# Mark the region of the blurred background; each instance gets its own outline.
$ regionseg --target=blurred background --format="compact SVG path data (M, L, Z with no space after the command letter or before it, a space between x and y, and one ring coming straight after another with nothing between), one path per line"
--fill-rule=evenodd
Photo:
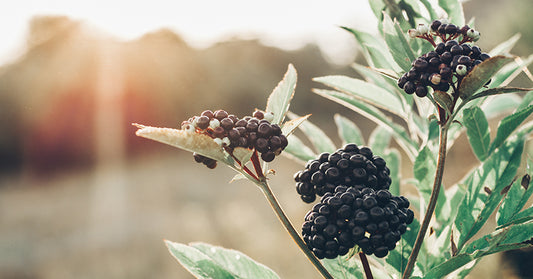
M313 77L338 74L356 76L349 64L362 60L352 36L337 26L348 26L375 32L375 22L366 1L270 1L258 4L245 1L152 1L148 3L125 1L50 1L44 2L22 0L0 4L0 201L0 278L192 278L166 251L163 239L184 243L200 241L239 250L272 268L283 278L319 278L317 273L288 237L258 189L243 180L228 184L234 173L223 166L211 171L194 162L191 154L135 136L133 122L155 126L178 127L181 121L204 110L222 108L239 116L250 115L255 108L263 109L269 94L281 79L289 63L293 63L298 72L298 83L291 110L300 115L312 113L311 121L335 136L333 114L337 112L354 119L367 136L373 124L340 106L312 94ZM530 0L477 0L464 3L467 19L474 17L483 36L479 44L485 51L518 32L523 35L513 54L524 56L533 53L533 34L530 30L533 4ZM300 202L294 190L292 174L302 167L301 163L281 158L271 165L278 171L270 183L294 225L299 227L308 206ZM498 255L491 258L497 265L480 263L471 278L530 278Z

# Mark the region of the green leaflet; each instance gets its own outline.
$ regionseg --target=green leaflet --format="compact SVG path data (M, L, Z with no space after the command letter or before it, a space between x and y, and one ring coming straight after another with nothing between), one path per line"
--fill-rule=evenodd
M173 242L169 241L165 241L170 253L175 257L177 261L181 264L192 274L198 278L262 278L280 278L277 274L267 267L257 262L240 252L233 250L202 243L192 243L188 245Z
M519 34L515 34L510 38L504 41L492 49L489 53L490 56L503 55L508 55L510 50L513 48L520 38L522 36Z
M317 155L296 136L292 133L288 138L288 145L284 150L282 154L284 154L289 157L292 156L292 157L301 161L306 162L315 158Z
M350 143L354 143L358 145L365 145L364 139L360 130L355 123L351 121L347 118L338 114L334 114L334 120L336 124L339 136L344 144Z
M460 84L458 89L460 93L460 98L467 99L474 94L486 84L504 65L513 61L513 57L501 56L502 55L492 57L484 61L480 64L475 67L465 76Z
M410 158L414 159L416 153L417 145L412 141L403 127L395 123L378 109L363 102L347 94L332 90L314 89L313 92L328 99L339 103L359 113L367 118L384 127L388 127L395 135L395 139L404 150Z
M504 188L512 183L520 162L525 140L521 138L517 138L512 141L509 141L496 152L491 155L482 165L471 173L462 184L467 188L467 193L459 206L459 210L454 223L460 233L459 239L457 246L460 252L467 240L476 234L496 208L502 199L501 192ZM486 185L490 185L491 193L487 195L483 189Z
M500 123L498 127L497 133L491 145L489 150L489 154L493 152L502 145L505 141L526 118L533 113L533 105L529 105L529 106L504 118Z
M382 39L371 34L366 32L346 27L341 27L354 35L359 44L362 49L364 55L367 62L371 67L378 68L390 69L400 73L401 69L395 62L390 52L386 52L387 48L385 43Z
M489 84L489 87L497 87L501 85L507 85L521 72L533 62L533 54L524 59L520 58L515 58L515 60L507 64L500 69L494 76Z
M297 78L297 74L295 69L292 64L289 64L288 69L282 80L278 84L269 97L267 102L266 109L267 112L272 112L274 115L274 119L270 122L273 124L281 124L289 108L290 102L293 98L296 85Z
M386 263L393 267L395 271L397 271L400 278L407 264L408 259L415 241L418 232L420 228L420 223L416 219L408 226L408 230L402 236L401 240L397 243L397 247L393 250L389 254L386 259ZM421 250L421 254L425 251Z
M489 153L490 137L488 122L482 110L478 107L473 107L463 110L463 125L465 125L467 129L467 135L471 146L473 151L480 161L484 161L487 157Z
M401 68L405 72L409 71L411 67L411 62L417 58L414 54L405 37L405 32L402 32L400 27L398 23L394 21L386 14L384 14L383 19L383 33L385 41L394 60Z
M516 94L506 94L502 95L495 96L491 98L487 98L483 105L483 111L487 119L491 119L500 115L511 112L519 107L523 99Z
M403 108L403 104L396 95L387 90L386 90L379 86L365 81L344 76L327 76L315 78L312 80L322 83L335 89L349 94L362 101L368 103L396 114L405 118L406 114Z
M335 151L336 147L332 140L327 136L325 132L315 125L309 121L304 121L306 122L301 123L299 127L301 131L305 134L315 148L317 153L328 152L330 153ZM301 117L293 113L289 112L288 116L292 119L296 119Z
M400 183L401 177L400 173L401 169L401 156L399 151L393 148L386 151L383 156L387 163L387 166L390 170L391 184L389 190L392 194L397 196L400 195Z
M362 267L360 267L360 262L358 258L349 258L347 254L346 256L341 256L334 259L323 259L322 262L326 268L335 279L339 278L340 279L356 279L363 278Z
M519 202L523 199L521 198L526 194L526 190L520 185L520 179L517 179L510 187L501 206L499 207L496 218L498 227L504 225L513 219L513 217L519 213L523 205Z
M373 131L370 135L368 143L368 146L371 146L374 153L375 154L380 156L384 153L386 148L389 146L391 138L391 133L386 129L382 127L378 126Z
M438 1L440 8L441 6L448 15L448 19L451 21L450 22L460 27L461 27L465 24L463 7L459 0L440 0Z

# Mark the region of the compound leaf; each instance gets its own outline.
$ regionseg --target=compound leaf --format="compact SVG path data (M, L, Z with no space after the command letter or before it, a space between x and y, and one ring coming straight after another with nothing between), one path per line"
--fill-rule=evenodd
M202 243L192 243L188 245L173 242L169 241L165 241L170 253L175 257L177 261L181 264L192 274L198 278L280 278L277 274L267 267L257 262L240 252L233 250Z

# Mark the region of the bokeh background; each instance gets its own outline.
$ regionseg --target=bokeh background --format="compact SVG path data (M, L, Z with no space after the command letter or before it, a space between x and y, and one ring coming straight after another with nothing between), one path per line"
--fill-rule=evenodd
M233 172L223 166L211 171L194 162L191 154L134 136L133 122L156 126L177 127L183 120L204 110L223 108L239 116L251 114L255 108L264 108L267 96L281 79L290 62L296 67L299 79L291 110L300 115L312 113L312 121L334 136L333 113L340 113L353 119L367 136L373 125L356 114L311 93L313 77L335 74L356 76L349 64L362 59L351 35L337 27L342 25L376 31L366 1L272 1L255 5L245 1L179 1L171 4L162 0L141 4L129 1L100 2L50 1L46 3L22 0L15 3L0 3L0 36L4 38L0 52L0 278L192 278L167 252L162 239L185 243L201 241L239 250L274 269L282 278L320 278L282 228L258 189L245 181L230 182ZM476 17L476 26L482 34L481 48L487 50L518 32L523 36L513 52L521 57L533 53L532 10L531 0L475 0L464 3L467 18ZM279 158L271 166L278 170L270 184L295 225L299 227L308 206L300 202L291 177L303 165L287 158ZM533 274L523 273L512 255L497 255L481 262L470 278L532 278ZM475 163L469 148L451 151L447 183L457 182L465 168L465 156ZM404 177L412 175L406 167Z

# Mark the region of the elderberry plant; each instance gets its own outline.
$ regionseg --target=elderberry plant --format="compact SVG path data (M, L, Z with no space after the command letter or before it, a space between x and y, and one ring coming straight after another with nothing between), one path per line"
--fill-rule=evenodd
M378 1L368 1L378 21L379 36L343 26L358 41L368 66L354 64L354 68L364 79L341 76L326 76L313 79L333 89L315 89L314 93L347 107L377 123L366 142L357 126L357 120L336 114L334 119L343 147L337 147L329 135L308 120L288 111L296 83L296 71L291 65L283 79L270 95L265 110L240 118L221 109L208 110L183 122L180 129L158 128L139 125L138 135L194 152L194 160L211 168L223 163L257 185L263 192L282 223L296 243L324 278L420 278L465 277L485 255L532 246L533 240L533 208L528 201L533 193L533 187L529 187L532 159L527 151L533 124L528 118L533 112L533 89L507 86L518 74L523 73L533 82L527 67L533 60L533 56L524 59L507 54L517 40L508 40L487 53L481 50L482 35L475 29L473 21L466 23L458 0L424 1ZM275 272L238 252L204 244L183 244L167 241L167 246L176 259L198 278L278 278ZM295 201L309 207L308 215L300 217L302 228L296 231L277 202L268 184L267 164L283 153L302 163L302 170L294 175ZM464 132L479 163L449 185L443 185L446 155ZM299 127L312 146L308 146L292 132ZM402 177L401 170L403 165L412 165L412 176ZM491 137L489 121L497 126ZM482 229L491 233L479 236ZM460 160L448 163L464 164Z

